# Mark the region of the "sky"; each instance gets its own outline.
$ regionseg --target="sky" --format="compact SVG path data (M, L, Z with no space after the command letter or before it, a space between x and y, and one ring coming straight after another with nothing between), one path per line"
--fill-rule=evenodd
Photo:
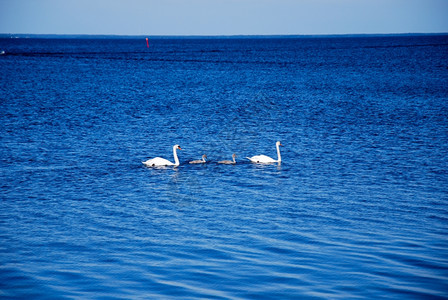
M301 35L346 34L429 33L448 33L448 0L0 0L0 33L25 34L100 34L123 35Z

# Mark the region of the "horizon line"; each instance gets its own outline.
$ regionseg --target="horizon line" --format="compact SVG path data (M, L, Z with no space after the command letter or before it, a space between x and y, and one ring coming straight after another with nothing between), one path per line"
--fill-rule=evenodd
M406 33L347 33L325 34L224 34L220 35L218 34L214 35L198 34L185 35L169 34L165 35L157 34L156 35L134 34L127 35L123 34L84 34L86 33L77 34L32 33L0 33L0 38L8 37L12 38L41 37L102 37L129 38L137 38L146 37L150 39L159 38L246 38L257 37L261 38L266 37L282 37L295 38L318 37L343 37L366 36L392 36L435 35L448 35L448 32L410 32Z

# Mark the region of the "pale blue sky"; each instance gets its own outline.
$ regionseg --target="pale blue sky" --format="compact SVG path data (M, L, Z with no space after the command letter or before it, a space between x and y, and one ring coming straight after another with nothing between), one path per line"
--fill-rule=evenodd
M9 0L0 0L0 33L61 34L104 34L127 35L239 35L308 34L408 33L429 33L448 32L448 0L184 0Z

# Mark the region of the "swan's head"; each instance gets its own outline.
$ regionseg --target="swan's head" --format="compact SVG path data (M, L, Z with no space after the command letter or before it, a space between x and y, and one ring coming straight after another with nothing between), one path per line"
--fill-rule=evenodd
M280 141L277 141L276 144L276 146L283 146Z
M205 159L207 158L207 155L203 154L205 155L202 155L202 158Z
M172 148L176 149L183 150L179 145L176 145Z
M235 154L236 153L232 154L232 158L236 158L238 156Z

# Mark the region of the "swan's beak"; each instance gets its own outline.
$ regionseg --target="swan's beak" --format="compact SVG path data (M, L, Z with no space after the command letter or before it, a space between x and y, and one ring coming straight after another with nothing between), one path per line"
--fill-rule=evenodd
M279 146L284 146L284 145L280 143Z
M178 148L179 150L183 150L179 145Z

